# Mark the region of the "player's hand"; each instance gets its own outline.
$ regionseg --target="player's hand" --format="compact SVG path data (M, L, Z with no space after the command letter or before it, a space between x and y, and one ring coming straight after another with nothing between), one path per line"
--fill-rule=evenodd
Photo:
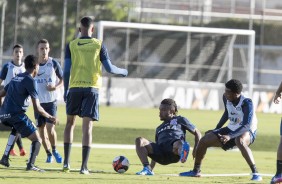
M278 99L281 99L281 93L278 93L280 94L275 93L274 100L273 100L275 104L279 104L280 100Z
M52 116L48 118L50 119L49 120L55 125L59 123L58 119L56 117Z
M49 83L46 87L48 91L55 91L56 89L56 87L50 84Z
M226 135L224 135L218 134L219 138L220 136L220 141L224 144L230 140L230 136Z

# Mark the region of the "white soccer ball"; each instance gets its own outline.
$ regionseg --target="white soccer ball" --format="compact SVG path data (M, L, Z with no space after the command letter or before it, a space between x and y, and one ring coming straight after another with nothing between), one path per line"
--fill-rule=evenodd
M118 156L114 158L112 165L115 171L119 173L123 173L127 171L129 167L130 164L129 163L128 159L124 156Z

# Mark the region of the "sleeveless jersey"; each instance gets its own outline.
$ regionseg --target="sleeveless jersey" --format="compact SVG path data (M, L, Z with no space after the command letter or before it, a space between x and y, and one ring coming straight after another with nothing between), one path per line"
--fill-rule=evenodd
M244 99L247 99L242 95L241 95L239 103L236 106L236 108L231 102L227 100L226 104L227 112L228 110L229 123L227 127L233 131L234 131L240 127L242 126L243 117L244 115L242 109L242 107ZM254 109L253 112L252 119L251 123L250 128L252 132L255 132L257 128L257 123L258 123L256 115Z
M69 88L77 87L86 88L88 87L99 88L102 86L102 64L100 60L100 52L102 43L98 39L92 38L90 39L76 39L70 42L69 46L71 54L71 66L70 77Z
M62 69L61 68L59 64L50 57L49 57L46 63L42 65L40 64L39 70L37 76L34 78L37 84L38 90L38 94L40 103L46 103L53 102L55 101L57 97L56 90L54 91L48 91L47 89L47 85L51 85L55 87L57 78L56 70L61 70L61 71L58 72L61 73L58 77L61 78L62 78Z
M25 72L25 70L24 63L23 63L19 66L16 65L12 63L12 61L11 61L7 63L3 66L3 68L1 74L1 78L4 82L4 86L6 86L11 80L11 79L21 73Z

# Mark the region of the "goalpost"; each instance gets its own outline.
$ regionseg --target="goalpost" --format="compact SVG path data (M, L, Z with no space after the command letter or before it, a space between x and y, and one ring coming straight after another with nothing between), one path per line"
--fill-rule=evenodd
M102 40L108 49L112 60L116 63L122 65L129 69L129 77L136 78L147 78L190 81L207 82L223 83L232 78L240 79L246 86L248 90L248 95L252 97L254 78L254 63L255 41L255 31L251 30L196 27L164 25L121 22L101 21L98 23L97 38Z

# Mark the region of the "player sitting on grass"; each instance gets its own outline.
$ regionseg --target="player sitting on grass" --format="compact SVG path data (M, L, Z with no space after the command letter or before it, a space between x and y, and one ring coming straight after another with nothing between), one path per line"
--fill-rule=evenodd
M154 175L153 170L156 162L162 165L167 165L172 163L176 163L180 160L183 164L187 159L188 155L190 146L185 140L186 136L186 129L195 136L195 144L193 148L196 148L201 137L201 133L189 120L184 117L175 115L178 113L176 102L172 99L164 99L161 103L159 109L160 113L159 114L160 120L163 120L162 124L157 127L156 132L155 139L156 143L150 141L142 137L137 137L135 143L136 147L136 151L139 158L144 167L142 171L135 173L138 175ZM148 157L152 158L151 159L151 164L149 164ZM195 155L195 149L193 151L193 158Z
M252 176L251 180L256 181L261 181L262 177L258 173L255 164L254 158L251 150L248 146L253 143L256 137L257 123L257 119L254 110L252 100L248 98L246 98L241 94L242 90L242 84L239 80L233 79L225 83L225 92L223 96L223 101L225 106L225 110L219 122L214 130L210 130L206 132L205 136L203 136L198 145L195 157L194 168L193 170L186 172L180 173L180 176L199 177L201 174L200 168L208 147L221 147L225 150L231 149L236 146L238 147L246 161L250 167L252 172ZM229 123L226 127L222 127L229 118Z

